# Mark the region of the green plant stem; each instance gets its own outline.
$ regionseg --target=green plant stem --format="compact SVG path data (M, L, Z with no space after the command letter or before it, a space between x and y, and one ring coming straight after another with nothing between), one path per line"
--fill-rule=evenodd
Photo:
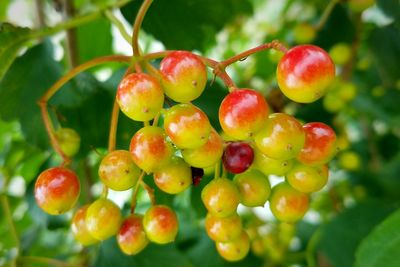
M142 23L146 13L150 6L153 1L154 0L144 0L139 10L134 22L133 27L132 39L131 40L132 49L134 57L140 57L140 49L138 41L139 33Z
M8 199L9 198L5 195L2 195L1 194L0 199L4 214L4 216L9 226L9 228L11 235L14 240L17 251L17 256L20 252L20 243L18 235L12 216L10 205ZM13 266L17 266L16 263L16 258L14 258L12 264Z
M48 27L36 30L31 32L28 36L28 38L42 38L47 36L52 35L61 31L73 28L92 21L102 16L103 12L108 9L122 7L133 0L122 0L111 5L106 6L100 9L89 14L79 16L72 18L67 21L57 24L52 27Z
M318 31L321 30L326 23L330 15L337 3L339 3L340 0L331 0L328 4L320 18L318 22L315 26L314 28Z
M214 171L214 179L220 178L221 166L221 160L220 160L216 163Z
M321 228L318 228L313 234L308 242L306 249L306 256L307 266L310 267L315 267L317 266L314 253L317 245L321 237L321 232L322 234Z
M137 199L137 195L139 187L145 175L145 173L146 172L142 171L139 177L136 185L134 189L132 194L131 207L131 214L133 214L135 210L136 206Z
M105 10L104 14L117 28L119 31L122 37L130 44L131 44L131 36L127 31L122 23L113 13L113 12L109 10Z
M23 256L18 259L18 261L23 262L31 263L34 262L39 263L43 263L51 266L60 267L72 267L72 265L58 260L44 257L28 256Z
M151 205L155 205L156 203L156 201L154 193L154 189L152 188L143 181L143 178L140 182L140 184L146 191L150 199Z

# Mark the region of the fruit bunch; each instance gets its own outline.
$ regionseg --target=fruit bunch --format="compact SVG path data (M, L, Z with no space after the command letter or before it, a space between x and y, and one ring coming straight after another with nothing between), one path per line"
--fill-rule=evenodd
M115 236L122 251L129 255L137 254L145 248L150 241L160 244L173 242L178 232L178 222L176 214L170 207L157 204L152 197L152 205L143 215L135 213L136 193L140 186L147 190L151 198L152 190L144 181L145 174L152 175L155 185L167 194L179 194L191 186L200 184L204 168L214 167L215 178L202 189L201 198L208 212L205 221L205 227L210 238L216 242L216 247L221 256L229 261L236 261L246 257L250 247L250 237L242 226L241 218L237 212L238 204L250 207L264 206L268 202L272 212L279 221L293 223L301 219L309 208L309 194L321 190L327 182L328 176L327 164L336 152L336 134L328 125L318 122L302 123L289 114L274 113L261 92L248 88L236 88L221 64L186 51L166 52L158 70L151 66L144 73L139 69L124 76L117 89L116 98L120 110L130 119L144 123L144 127L133 133L128 150L112 150L102 159L98 171L99 178L104 185L105 193L96 201L77 210L72 220L72 231L76 239L84 245L91 245ZM335 78L335 67L328 54L320 48L312 45L299 45L285 52L277 67L277 81L282 93L295 102L310 103L322 97ZM79 196L80 188L78 176L72 171L64 166L48 169L41 173L35 184L35 197L39 206L49 214L61 214L73 208ZM207 66L214 68L214 74L222 78L230 91L222 101L219 110L219 120L222 131L218 132L211 124L206 113L191 103L205 91L207 80ZM118 206L106 196L108 188L117 191L133 189L133 199L131 214L123 214ZM281 183L271 187L268 175L275 175L284 177Z

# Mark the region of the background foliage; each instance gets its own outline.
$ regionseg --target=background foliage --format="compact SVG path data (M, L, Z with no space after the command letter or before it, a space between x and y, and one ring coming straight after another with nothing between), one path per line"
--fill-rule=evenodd
M119 251L114 238L89 248L83 248L74 241L69 230L70 213L57 217L46 215L35 205L32 188L39 172L60 162L50 147L36 102L51 85L76 62L80 63L98 56L124 52L124 41L102 11L119 3L115 0L74 0L75 13L65 20L76 18L74 60L66 43L60 27L62 8L59 1L41 0L39 7L44 9L44 22L39 23L32 0L1 0L0 6L0 52L0 249L0 266L8 266L18 256L18 266L55 266L60 263L39 263L38 259L52 258L76 266L211 266L330 266L334 267L361 266L400 266L399 220L400 176L400 8L398 0L379 0L361 15L351 12L345 0L337 4L313 42L329 51L336 43L343 42L354 48L351 55L351 65L338 70L357 88L357 96L334 113L327 111L322 99L309 105L298 105L287 100L277 90L275 81L276 55L271 52L262 52L232 66L228 71L239 86L253 88L262 92L276 111L285 110L306 121L321 121L333 126L338 134L342 150L331 165L331 180L326 189L313 195L312 208L303 221L296 225L296 231L288 247L279 252L279 226L265 209L243 211L248 226L255 222L263 225L267 231L262 232L265 249L260 253L252 253L243 261L234 264L228 263L218 256L213 243L206 235L203 226L205 210L200 200L201 189L211 177L206 176L201 184L176 197L156 192L157 202L173 205L178 214L180 227L177 243L165 246L152 245L136 257L126 257ZM303 22L317 24L328 1L312 0L259 1L255 0L171 0L167 1L155 0L144 21L140 40L145 52L166 49L182 49L191 50L220 60L264 42L278 39L291 46L295 45L294 27ZM82 186L81 203L88 202L99 194L97 167L107 145L109 121L115 90L124 71L121 65L108 65L81 74L66 85L50 102L51 115L59 120L60 126L73 128L81 134L82 146L72 165L79 175ZM219 105L227 90L218 82L209 82L205 92L195 103L208 114L214 127L219 128L217 114ZM133 133L141 126L120 114L117 148L126 149ZM128 24L133 21L141 1L135 0L113 11ZM122 207L129 208L125 201L129 197L129 193L110 194ZM139 213L150 205L144 193L140 198ZM360 162L356 163L342 156L353 151ZM20 12L32 19L27 21L14 16ZM152 177L146 177L149 184Z

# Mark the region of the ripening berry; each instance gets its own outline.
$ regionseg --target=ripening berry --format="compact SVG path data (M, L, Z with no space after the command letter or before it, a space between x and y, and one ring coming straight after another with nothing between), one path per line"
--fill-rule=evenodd
M70 210L74 206L78 199L80 192L80 186L79 179L73 171L62 167L55 167L43 171L36 180L34 192L35 198L38 206L46 212L52 215L58 215Z
M88 208L86 214L86 226L90 234L95 238L99 240L105 240L109 238L117 233L121 224L121 215L120 208L112 201L105 198L100 198L91 204Z
M350 101L356 97L357 93L357 88L354 83L348 82L344 82L340 83L337 89L337 93L340 98L344 101Z
M215 216L220 217L226 217L231 215L235 213L239 202L239 192L235 184L230 180L226 178L217 178L208 183L203 189L201 195L202 200L205 206L209 212Z
M333 91L331 91L327 93L323 99L323 105L325 109L329 112L334 113L336 113L342 110L346 106L346 102L342 99L340 97L337 92Z
M301 103L310 103L315 101L324 95L326 91L333 81L335 77L335 67L329 55L322 49L313 45L300 45L292 48L286 53L279 63L277 69L277 78L278 84L281 90L287 97L293 101Z
M136 184L141 171L137 165L133 162L132 155L128 151L122 150L115 150L106 155L102 160L100 164L98 173L101 180L106 186L113 190L119 191L123 191L131 188Z
M242 232L242 225L240 217L235 213L231 215L226 217L220 218L208 213L205 220L205 228L209 237L213 240L219 242L226 242L231 241L239 237Z
M116 98L122 112L127 116L133 120L140 121L148 121L154 118L163 107L164 99L164 93L157 79L145 73L132 73L123 78L119 85Z
M269 200L270 206L271 211L276 218L281 221L293 223L301 219L309 208L309 198L307 194L298 191L293 188L286 182L283 182L274 186L272 189L271 195Z
M242 232L238 238L229 242L216 242L216 247L218 252L225 260L230 261L238 261L244 258L245 258L249 251L250 247L250 240L246 232L242 230Z
M305 144L303 148L299 154L297 158L300 162L304 164L313 166L320 165L327 163L334 156L337 151L336 139L336 135L332 128L327 125L323 123L317 122L311 122L302 126L306 134L306 139Z
M95 239L89 232L86 226L86 213L89 206L90 205L86 205L77 210L72 219L71 228L74 238L81 244L85 246L88 246L96 243L100 241L99 240Z
M207 141L204 145L194 149L186 149L182 150L182 155L185 161L190 165L194 167L201 168L205 168L213 166L221 159L223 152L223 140L216 131L212 128Z
M301 192L308 193L316 192L320 190L327 184L328 178L328 169L325 165L314 167L301 164L297 164L286 174L287 181L293 188Z
M146 126L141 129L135 133L131 140L130 147L130 151L133 157L132 157L137 166L146 172L150 173L167 165L172 157L173 153L173 149L171 144L165 139L165 135L163 129L155 126Z
M178 222L177 217L175 213L172 209L167 206L163 205L154 205L148 209L144 216L143 223L144 228L147 236L150 241L160 244L164 244L169 243L174 241L178 231Z
M268 178L264 174L257 170L253 169L240 174L235 175L233 182L237 185L239 191L240 203L248 207L257 207L264 206L268 199L270 195L271 191L271 187Z
M234 142L227 145L224 151L223 158L222 157L223 164L227 171L232 173L237 174L241 173L247 170L251 165L254 159L254 155L253 148L248 144L244 142Z
M249 89L237 89L226 96L221 103L219 110L219 119L221 127L226 134L231 137L238 140L243 140L251 138L258 130L260 130L268 116L269 111L269 107L264 97L257 91Z
M160 63L160 71L162 74L162 83L166 95L173 100L177 102L186 103L192 101L201 95L205 88L207 80L207 74L206 67L199 57L188 51L174 51L166 56Z
M340 154L338 158L339 165L345 170L354 171L359 169L361 165L361 161L360 156L356 153L351 151L347 151Z
M154 172L154 181L158 188L167 193L172 194L177 194L182 192L189 187L192 183L192 174L190 166L181 158L177 157L173 157L168 165L165 166Z
M343 65L347 63L350 60L352 53L350 45L345 43L337 43L329 50L329 54L334 63L338 65Z
M292 167L293 165L293 160L279 160L273 159L267 156L257 149L254 149L254 156L253 167L261 172L266 175L274 175L281 176L285 175Z
M304 44L313 42L313 39L314 41L316 35L316 31L314 27L311 24L307 23L300 23L295 26L293 30L293 34L295 42L299 44Z
M375 4L375 0L349 0L348 3L349 7L353 12L360 13L366 9L370 7Z
M206 114L194 105L190 104L179 104L172 107L165 113L164 126L166 133L177 147L183 149L192 149L199 148L207 142L211 131L211 125Z
M62 151L66 156L71 157L75 155L79 151L80 145L80 137L78 133L73 129L69 128L59 128L55 133L56 138Z
M295 118L289 115L282 113L272 113L266 121L262 129L255 135L254 139L258 149L268 157L279 160L288 160L296 157L304 145L305 139L305 133L299 121Z
M141 215L132 214L124 220L121 226L117 235L117 241L120 248L122 252L128 255L135 255L142 251L148 244L149 242L145 233L143 225L143 216Z

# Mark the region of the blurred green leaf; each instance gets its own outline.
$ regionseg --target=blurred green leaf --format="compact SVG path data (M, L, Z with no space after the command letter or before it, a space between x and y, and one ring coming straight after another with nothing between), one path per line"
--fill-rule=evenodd
M391 212L393 211L394 207L379 201L371 201L355 206L344 211L332 220L322 228L321 238L318 247L319 249L333 267L349 267L353 266L355 259L355 252L358 245L362 240L373 228L376 225Z
M201 1L189 0L172 0L168 1L154 1L147 14L144 20L143 27L146 32L150 33L164 44L167 49L172 49L191 50L195 49L203 51L211 45L215 43L215 36L225 25L239 16L252 13L252 6L250 1L236 0L229 1L229 5L225 0L205 0ZM134 1L122 9L122 13L128 22L134 21L134 17L139 9L142 1Z
M81 26L77 28L77 43L78 51L80 62L84 62L92 59L98 57L112 54L112 45L111 24L108 20L104 19L100 19ZM96 40L96 42L93 41Z
M378 267L382 266L389 267L398 267L400 262L400 256L398 252L400 247L400 232L398 228L400 224L400 211L396 211L376 227L374 229L361 243L357 250L355 267Z
M0 23L0 82L10 66L17 56L20 50L31 32L28 28L16 27L11 24L7 23Z
M189 267L193 266L186 257L177 250L174 244L162 245L149 244L147 248L139 254L134 256L128 256L122 253L117 244L115 238L112 238L103 242L100 246L97 258L92 266L95 267L107 267L111 266L126 267L156 267Z

